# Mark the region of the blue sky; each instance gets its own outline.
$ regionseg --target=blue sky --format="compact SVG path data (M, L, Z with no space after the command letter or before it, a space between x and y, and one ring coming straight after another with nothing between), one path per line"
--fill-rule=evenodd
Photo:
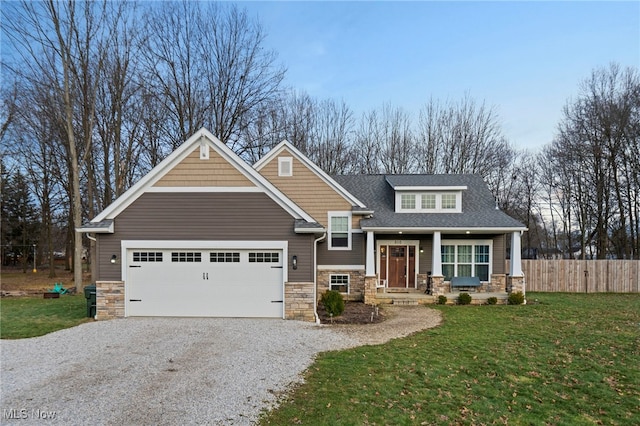
M345 101L357 115L387 103L404 108L416 118L420 109L430 98L458 101L467 93L478 102L483 101L497 109L505 135L515 147L535 151L552 140L566 102L577 95L580 82L588 77L594 68L606 66L612 62L640 68L640 1L614 2L455 2L411 1L307 2L303 1L257 2L241 1L237 3L260 20L267 34L266 46L278 52L279 59L288 69L285 83L320 99L330 98Z

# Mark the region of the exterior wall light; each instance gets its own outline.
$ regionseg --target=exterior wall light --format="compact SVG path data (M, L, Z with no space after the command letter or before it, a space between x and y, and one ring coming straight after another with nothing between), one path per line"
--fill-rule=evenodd
M110 260L111 265L112 264L116 264L117 260L117 258L116 254L113 254Z
M297 259L298 260L296 255L295 255L293 256L292 257L292 267L295 271L297 269L298 265Z

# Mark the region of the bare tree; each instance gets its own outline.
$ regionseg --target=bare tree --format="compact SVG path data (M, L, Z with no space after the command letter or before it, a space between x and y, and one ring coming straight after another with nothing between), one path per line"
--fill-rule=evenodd
M583 256L592 255L598 258L609 256L637 258L639 250L638 241L638 179L637 156L640 140L640 80L637 70L631 68L623 70L615 63L606 68L597 69L581 84L579 96L574 100L568 102L563 111L563 116L550 152L553 159L560 169L556 171L567 177L571 184L567 189L572 195L571 211L579 229Z
M18 91L17 85L15 83L11 85L5 84L0 87L0 144L4 141L10 126L15 119L16 111L17 90ZM4 71L1 73L7 75Z
M145 80L150 87L149 91L166 109L171 127L167 129L173 149L204 125L241 156L252 144L242 139L242 129L258 116L263 107L277 97L285 69L277 66L275 53L264 48L264 34L260 25L248 17L246 12L238 9L235 5L225 6L215 3L204 3L185 1L177 3L163 3L161 8L153 4L146 13L147 33L142 51L145 59Z
M353 161L351 151L353 128L353 116L351 111L343 101L324 100L316 104L316 111L314 131L307 152L310 159L328 174L344 174L351 169Z
M353 171L355 173L376 174L381 172L380 149L380 140L378 132L378 112L374 110L362 114L358 127L355 133L354 147L353 148L355 157Z
M460 102L449 102L443 103L432 98L421 110L416 136L418 157L420 158L419 171L425 173L475 173L483 176L495 194L503 179L499 174L501 170L509 169L516 157L516 153L502 134L498 116L494 108L487 107L484 102L479 105L467 94Z
M60 101L55 119L61 124L65 136L61 141L64 147L70 177L69 186L72 214L71 227L81 226L83 218L83 210L81 188L82 170L86 168L91 149L93 135L97 80L102 66L105 28L103 24L107 8L107 3L60 1L49 0L42 3L19 2L2 9L8 34L16 52L21 52L20 73L28 79L45 81ZM83 252L82 237L81 233L74 233L74 280L77 291L82 289L82 258Z
M373 109L363 114L355 137L356 145L354 149L358 164L353 171L363 172L398 174L415 172L417 164L415 147L410 116L406 111L399 107L395 107L390 104L385 104L379 109Z

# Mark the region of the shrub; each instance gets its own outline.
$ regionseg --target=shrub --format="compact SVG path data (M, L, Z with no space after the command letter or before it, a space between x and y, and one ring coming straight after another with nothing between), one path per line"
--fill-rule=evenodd
M524 303L525 298L523 293L521 292L515 292L517 293L513 293L509 294L508 299L508 303L511 305L519 305Z
M457 300L458 300L458 304L463 305L467 305L471 303L472 299L471 295L467 293L460 293Z
M490 305L496 305L497 303L497 298L495 297L489 297L487 300L487 304Z
M338 316L342 314L345 307L345 303L342 295L337 291L331 290L324 293L321 298L321 302L328 313L334 316Z
M439 295L441 296L438 296L437 304L441 305L445 305L447 302L447 297L443 295Z

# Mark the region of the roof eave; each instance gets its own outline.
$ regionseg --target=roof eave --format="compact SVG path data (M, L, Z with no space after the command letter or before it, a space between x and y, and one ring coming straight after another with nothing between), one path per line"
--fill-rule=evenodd
M76 227L75 230L76 232L85 233L103 233L114 234L114 223L112 220L109 224L101 225L94 225L88 224L80 227Z
M361 229L364 231L370 231L382 233L432 233L438 231L443 233L458 234L467 234L492 233L523 232L529 229L525 227L395 227L371 226L361 225Z
M306 228L302 227L304 228L294 228L294 232L297 234L321 234L326 233L326 228Z

